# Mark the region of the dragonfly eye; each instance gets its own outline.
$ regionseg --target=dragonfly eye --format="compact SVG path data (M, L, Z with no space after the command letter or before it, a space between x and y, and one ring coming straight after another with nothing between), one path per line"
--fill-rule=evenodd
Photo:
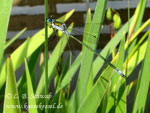
M49 18L47 20L48 23L52 22L52 20L53 19Z
M55 17L53 16L49 16L51 17L47 18L47 22L49 23L53 23L55 21Z

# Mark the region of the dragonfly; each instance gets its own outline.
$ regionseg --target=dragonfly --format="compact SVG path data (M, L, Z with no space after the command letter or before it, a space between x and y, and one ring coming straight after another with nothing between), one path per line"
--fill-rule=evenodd
M51 23L49 25L49 27L55 29L53 30L58 30L63 32L66 36L70 37L79 43L84 46L92 52L94 52L94 54L95 54L99 57L104 60L105 64L106 63L116 72L122 77L126 78L122 71L120 70L105 58L100 54L86 44L75 37L70 33L67 31L67 25L65 23L57 21L56 20L54 17L51 17L47 18L47 23Z

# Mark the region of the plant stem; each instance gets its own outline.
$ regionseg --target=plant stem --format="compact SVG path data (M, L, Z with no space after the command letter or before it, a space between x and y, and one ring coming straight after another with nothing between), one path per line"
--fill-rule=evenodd
M45 0L45 95L48 95L48 32L47 25L48 11L48 0ZM48 100L49 99L45 98L45 105L48 105ZM48 109L46 107L45 109L45 113L48 113Z

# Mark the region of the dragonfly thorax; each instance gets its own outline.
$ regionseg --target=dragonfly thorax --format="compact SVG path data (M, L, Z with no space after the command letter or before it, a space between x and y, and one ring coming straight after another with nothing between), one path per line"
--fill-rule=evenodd
M64 30L67 30L67 28L66 24L63 23L61 26L62 26Z

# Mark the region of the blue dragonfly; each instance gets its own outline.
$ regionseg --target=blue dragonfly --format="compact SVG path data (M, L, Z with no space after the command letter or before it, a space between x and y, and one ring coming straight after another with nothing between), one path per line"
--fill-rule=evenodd
M50 28L53 28L55 32L55 30L57 30L61 31L66 35L69 37L70 37L79 43L84 46L91 51L95 53L93 54L95 54L99 57L104 60L104 62L108 64L111 68L114 68L112 69L116 72L122 77L126 78L122 71L120 70L115 66L111 63L105 58L93 49L86 44L81 41L75 37L70 33L67 31L67 27L66 24L58 21L55 21L57 20L53 17L51 17L47 19L47 21L49 24ZM93 37L95 37L94 35Z

